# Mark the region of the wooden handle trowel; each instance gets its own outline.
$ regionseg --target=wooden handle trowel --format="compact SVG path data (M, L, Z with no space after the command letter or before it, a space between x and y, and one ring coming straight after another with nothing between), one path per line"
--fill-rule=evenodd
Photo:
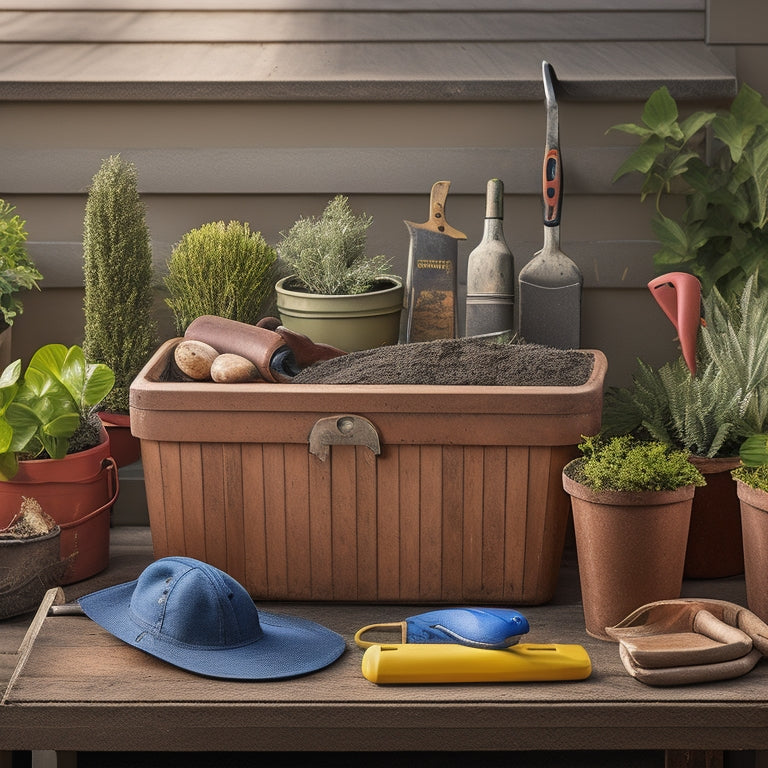
M407 311L406 342L429 341L442 338L455 338L457 325L457 287L458 241L466 239L466 235L448 224L445 217L445 203L451 181L438 181L432 186L430 198L430 218L424 223L405 222L410 234L410 245L405 297Z
M560 225L563 188L559 138L558 110L553 83L554 71L550 64L544 60L542 66L547 112L547 128L543 175L544 245L521 270L519 276L519 334L525 342L566 349L580 347L581 300L582 275L578 267L560 248Z

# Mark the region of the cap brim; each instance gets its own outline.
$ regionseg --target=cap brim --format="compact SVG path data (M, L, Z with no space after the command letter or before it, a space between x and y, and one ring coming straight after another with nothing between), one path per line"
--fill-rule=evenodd
M128 644L178 667L204 676L242 680L271 680L298 676L319 670L335 661L345 651L345 641L342 636L313 621L259 610L258 615L263 634L260 638L240 646L224 648L208 648L175 642L159 637L131 618L130 603L137 580L111 587L83 596L78 601L86 615L113 635Z

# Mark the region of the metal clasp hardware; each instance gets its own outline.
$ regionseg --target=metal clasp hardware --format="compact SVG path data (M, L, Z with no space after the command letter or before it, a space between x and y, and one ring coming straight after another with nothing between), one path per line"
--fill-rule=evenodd
M314 425L309 436L309 452L324 461L328 458L328 445L359 445L367 447L376 455L381 454L381 448L379 435L374 425L366 418L356 415L339 415L319 419Z

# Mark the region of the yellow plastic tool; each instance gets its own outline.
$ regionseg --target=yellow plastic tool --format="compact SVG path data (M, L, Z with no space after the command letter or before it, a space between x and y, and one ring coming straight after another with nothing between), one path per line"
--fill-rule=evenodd
M524 682L570 680L583 680L591 675L591 661L584 647L574 644L535 644L529 643L496 650L481 649L457 644L407 644L373 645L364 652L362 662L362 673L367 680L379 684L500 682Z

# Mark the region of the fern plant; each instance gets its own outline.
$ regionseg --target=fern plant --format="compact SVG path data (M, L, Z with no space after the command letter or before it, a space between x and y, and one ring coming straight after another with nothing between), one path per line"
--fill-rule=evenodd
M768 289L758 287L757 277L753 275L746 282L740 296L726 300L715 287L703 301L706 321L698 334L697 375L692 377L682 357L655 369L640 360L630 388L608 388L604 401L602 433L606 435L632 434L651 438L685 450L693 455L711 457L736 456L745 437L768 428Z
M365 293L371 289L376 281L387 274L391 262L384 256L380 255L370 258L366 256L367 231L373 218L364 214L355 215L350 207L348 198L338 194L327 205L320 217L299 218L287 232L282 232L278 249L285 271L292 275L289 288L319 295L345 295Z
M254 325L261 318L268 303L272 298L276 272L277 253L258 232L251 232L248 223L218 221L205 224L186 233L174 247L168 262L168 273L164 281L170 296L165 300L174 315L177 334L182 335L190 323L199 316L210 314Z
M661 247L653 257L658 272L687 271L699 277L705 296L715 286L724 295L739 294L747 278L762 266L763 280L768 280L768 123L768 109L758 92L744 84L728 110L715 112L699 111L680 121L677 105L665 86L654 92L646 102L640 123L621 124L609 128L639 137L640 144L615 173L614 181L630 173L639 173L643 178L641 202L650 197L656 202L652 225ZM676 192L683 195L685 206L681 216L674 217L664 212L663 201ZM705 140L710 129L714 142Z
M17 294L22 289L39 288L37 281L42 279L42 275L37 269L28 254L25 245L28 234L25 229L26 222L14 213L15 207L0 198L0 309L3 321L10 326L14 320L23 310L22 302Z
M151 246L144 205L138 191L138 173L135 165L114 154L103 161L91 184L86 203L84 223L84 303L85 323L83 349L88 359L106 364L115 372L115 385L102 404L105 411L126 414L129 410L129 387L157 345L157 327L152 313L153 301L153 270Z

